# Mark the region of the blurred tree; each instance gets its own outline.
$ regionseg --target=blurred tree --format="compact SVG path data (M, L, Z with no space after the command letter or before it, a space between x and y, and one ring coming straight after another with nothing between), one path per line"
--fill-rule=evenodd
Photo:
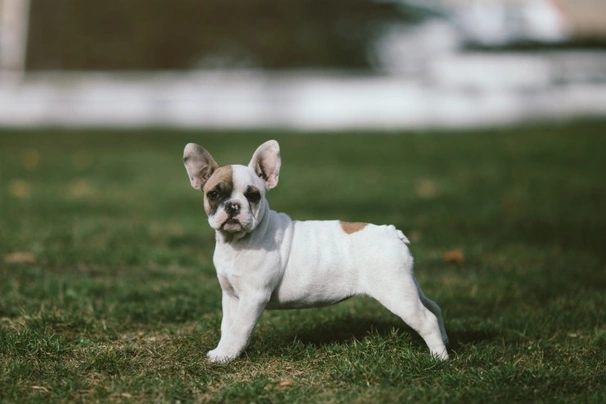
M249 0L245 1L223 0L117 0L95 1L67 0L31 0L30 30L27 65L28 70L62 69L67 70L128 70L187 69L209 67L254 67L274 69L291 68L350 68L363 69L369 67L368 49L389 22L417 22L425 16L422 9L404 5L400 2L361 0Z

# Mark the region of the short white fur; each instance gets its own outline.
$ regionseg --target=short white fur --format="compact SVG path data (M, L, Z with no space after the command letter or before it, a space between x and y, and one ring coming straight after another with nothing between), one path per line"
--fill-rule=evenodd
M207 353L212 362L224 363L238 357L247 346L254 328L265 309L278 309L314 307L332 304L356 295L370 295L399 317L424 339L432 355L443 360L448 358L446 347L448 340L439 306L423 294L413 275L413 259L407 246L408 239L393 226L364 225L352 232L347 232L340 221L295 221L285 214L271 210L265 196L266 191L277 186L281 161L278 142L271 140L259 146L248 166L232 165L231 193L209 219L209 223L216 231L214 262L222 292L222 308L221 337L217 347ZM201 190L218 167L211 155L198 145L188 144L184 151L184 161L192 186ZM231 203L240 206L239 213L231 218L232 226L221 227L230 216L225 207ZM249 203L246 193L252 187L259 188L260 198L256 204Z

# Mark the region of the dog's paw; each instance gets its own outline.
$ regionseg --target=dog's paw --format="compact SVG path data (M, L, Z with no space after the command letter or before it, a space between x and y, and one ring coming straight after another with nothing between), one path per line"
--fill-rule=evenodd
M219 364L226 364L236 358L234 357L236 356L231 356L221 352L217 349L215 349L208 352L207 355L208 360L212 363Z
M441 361L447 361L449 358L448 352L447 352L446 348L444 349L445 350L432 352L432 356L438 360Z

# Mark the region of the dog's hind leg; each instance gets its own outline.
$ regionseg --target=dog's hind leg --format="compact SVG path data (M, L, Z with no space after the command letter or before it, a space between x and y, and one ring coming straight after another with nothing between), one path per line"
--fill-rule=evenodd
M424 306L434 314L437 318L440 331L442 339L447 346L449 342L448 334L447 336L441 309L438 304L433 301L425 296L415 279L415 282L420 299Z
M448 359L448 355L444 341L445 332L442 334L441 314L438 306L422 294L412 276L407 276L399 279L395 283L393 279L383 279L373 284L368 292L369 295L377 300L393 313L400 317L404 322L418 333L423 339L433 355L439 359L444 360Z

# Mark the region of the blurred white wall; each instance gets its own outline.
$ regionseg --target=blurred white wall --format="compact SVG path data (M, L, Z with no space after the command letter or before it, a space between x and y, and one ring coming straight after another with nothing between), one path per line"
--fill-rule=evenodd
M48 73L31 74L20 86L0 86L0 126L35 126L40 125L117 127L124 126L156 126L239 128L290 128L312 130L371 128L392 129L401 128L466 127L509 124L534 120L563 120L585 116L606 116L606 53L560 52L543 54L499 54L488 56L483 54L447 55L434 59L423 72L411 77L396 75L361 76L356 74L325 72L290 72L269 74L261 71L135 73L98 73L78 74Z

